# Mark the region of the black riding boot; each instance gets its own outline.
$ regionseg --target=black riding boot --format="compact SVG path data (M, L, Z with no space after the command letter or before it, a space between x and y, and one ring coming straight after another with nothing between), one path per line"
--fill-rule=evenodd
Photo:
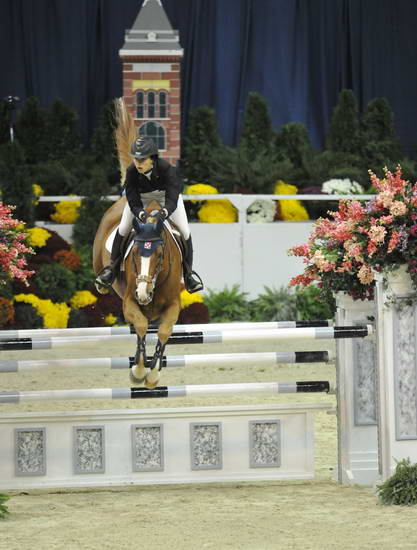
M95 283L100 286L110 287L113 283L116 277L118 269L120 265L121 257L121 246L124 238L117 229L113 242L111 253L110 264L104 267L97 277Z
M190 235L189 240L185 241L186 246L185 255L183 261L183 268L184 280L186 289L189 293L193 293L202 290L204 287L201 279L196 272L192 271L193 261L193 252L192 239Z

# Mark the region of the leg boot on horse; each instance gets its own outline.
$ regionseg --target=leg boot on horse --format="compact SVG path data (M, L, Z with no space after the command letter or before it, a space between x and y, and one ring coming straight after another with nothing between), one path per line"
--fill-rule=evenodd
M197 273L193 269L193 248L191 235L185 242L185 251L183 261L183 269L184 281L186 289L189 293L193 293L202 290L204 287L201 279Z
M113 242L111 253L110 264L104 267L95 280L96 286L99 290L104 288L109 289L113 283L117 275L118 269L119 269L122 257L122 245L124 238L117 229Z

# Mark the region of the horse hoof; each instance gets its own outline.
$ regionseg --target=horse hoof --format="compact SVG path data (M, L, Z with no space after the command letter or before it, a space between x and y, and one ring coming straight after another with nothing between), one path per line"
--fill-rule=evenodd
M145 386L149 389L154 389L157 385L159 381L160 377L159 371L155 372L156 371L152 370L146 375L145 382Z
M134 384L141 384L145 382L147 374L147 372L145 372L145 374L143 377L137 378L132 371L132 369L130 369L129 372L130 381Z

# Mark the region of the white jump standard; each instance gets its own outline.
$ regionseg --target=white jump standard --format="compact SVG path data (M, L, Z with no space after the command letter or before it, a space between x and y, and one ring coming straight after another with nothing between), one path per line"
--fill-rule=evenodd
M296 339L314 340L321 339L362 338L373 334L372 325L362 326L330 327L312 327L254 330L231 330L182 333L172 334L167 343L171 345L222 343L272 342L281 340ZM9 351L15 350L42 349L84 347L99 345L104 342L121 343L131 343L136 342L136 335L117 335L113 336L86 336L61 338L57 337L43 338L20 338L0 341L0 350ZM146 336L146 345L156 345L158 338L157 334L151 333Z
M92 327L76 328L54 329L32 329L10 330L0 330L0 340L6 340L18 338L61 337L66 336L94 336L105 335L109 336L135 334L133 326L120 326L110 327ZM253 329L261 330L274 328L278 329L287 328L320 327L326 327L331 325L328 320L320 320L316 321L290 321L268 322L239 322L223 323L195 324L175 325L172 333L221 330L230 330ZM150 326L148 333L156 332L158 328Z
M167 356L163 356L162 367L167 368L175 367L216 366L233 366L238 367L248 365L261 364L265 366L275 366L281 364L326 363L333 359L332 351L317 351L312 351L275 352L253 353L211 354L206 355L202 354ZM91 368L126 369L130 368L135 364L134 357L105 357L101 358L90 358L22 361L14 360L0 361L0 372L20 372L34 370L64 368Z

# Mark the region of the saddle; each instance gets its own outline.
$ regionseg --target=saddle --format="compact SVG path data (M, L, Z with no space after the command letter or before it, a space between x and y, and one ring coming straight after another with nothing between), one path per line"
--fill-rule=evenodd
M180 252L182 261L186 254L186 244L180 232L175 224L168 220L164 220L164 225L173 238ZM133 245L134 241L135 231L132 229L128 236L125 237L122 244L122 254L123 259L120 267L120 271L124 271L124 263ZM118 227L117 225L107 238L105 245L107 251L111 252L114 239Z

